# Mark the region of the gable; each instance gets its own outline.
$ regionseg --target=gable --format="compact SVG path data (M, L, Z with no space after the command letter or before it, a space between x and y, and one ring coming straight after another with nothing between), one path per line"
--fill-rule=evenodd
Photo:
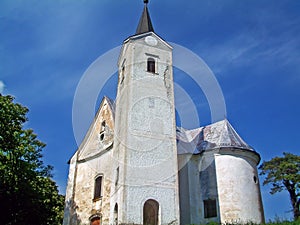
M114 135L114 107L112 102L108 97L104 97L101 103L98 111L85 137L78 150L78 160L80 161L84 160L88 160L100 154L104 153L110 149L113 143Z
M132 36L126 39L123 44L121 50L118 61L118 65L119 65L123 62L120 61L127 50L131 44L136 44L143 45L152 49L158 49L166 51L169 51L173 49L171 45L169 44L155 33L153 32L149 32L145 33Z
M169 44L155 33L153 32L150 32L142 34L133 36L126 40L126 41L138 43L149 46L149 47L153 48L157 48L162 49L168 51L172 49L172 46Z

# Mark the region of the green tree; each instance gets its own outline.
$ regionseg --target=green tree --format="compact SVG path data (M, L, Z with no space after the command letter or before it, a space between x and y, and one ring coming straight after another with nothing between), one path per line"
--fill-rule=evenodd
M61 224L64 204L64 197L59 194L56 184L51 178L51 173L52 167L43 163L42 158L42 150L46 145L38 140L36 134L30 129L25 129L24 124L27 120L26 115L29 109L15 102L13 96L2 96L0 93L0 211L1 209L0 218L1 224L25 224L29 225L42 224L50 224L52 225Z
M270 193L274 194L283 190L287 190L289 194L293 210L294 218L296 221L300 216L299 206L300 204L300 156L289 153L283 153L284 157L277 157L273 158L269 161L265 162L265 160L259 168L261 171L260 175L265 175L265 179L263 183L264 185L268 184L272 185Z

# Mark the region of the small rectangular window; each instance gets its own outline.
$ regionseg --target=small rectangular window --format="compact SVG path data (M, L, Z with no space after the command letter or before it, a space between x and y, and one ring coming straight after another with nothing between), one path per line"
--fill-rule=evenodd
M103 176L100 176L96 178L95 181L94 197L94 199L98 199L101 198L102 181Z
M122 84L124 80L125 68L125 66L123 66L121 72L120 80L120 84Z
M217 212L216 201L215 199L213 200L206 200L202 201L204 202L204 218L208 218L217 217Z
M119 177L119 166L116 171L116 176L115 185L117 186L118 185Z
M155 73L155 60L152 58L148 58L147 63L147 71L153 73Z

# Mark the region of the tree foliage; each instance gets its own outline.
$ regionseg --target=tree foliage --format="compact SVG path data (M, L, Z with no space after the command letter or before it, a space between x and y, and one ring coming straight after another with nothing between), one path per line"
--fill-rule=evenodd
M276 157L271 159L270 161L264 162L262 164L259 168L261 171L260 175L265 175L265 179L263 183L264 185L268 184L272 185L270 193L274 194L283 190L287 190L289 194L291 203L293 208L294 218L296 221L300 216L299 206L300 204L300 156L289 153L283 153L284 157Z
M19 104L15 103L13 96L2 96L0 93L0 211L1 209L0 218L1 224L25 224L29 225L42 224L50 224L52 225L61 224L64 204L64 197L58 193L57 187L55 183L51 178L51 173L52 167L43 163L42 158L42 150L46 145L37 139L37 135L30 129L24 129L24 124L27 120L26 116L28 109Z

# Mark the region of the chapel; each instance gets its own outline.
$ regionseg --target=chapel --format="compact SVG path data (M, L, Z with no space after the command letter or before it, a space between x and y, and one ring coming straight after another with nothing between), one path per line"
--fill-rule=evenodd
M93 121L83 141L69 161L69 171L66 195L66 201L63 225L83 224L88 225L112 225L121 224L168 225L205 224L209 222L216 222L220 223L233 222L245 223L249 222L260 223L264 222L264 216L257 167L260 161L260 155L239 136L227 119L191 130L176 126L172 56L172 46L159 36L154 30L148 8L148 1L145 0L142 14L135 33L124 41L117 64L118 70L117 96L115 100L104 96Z

